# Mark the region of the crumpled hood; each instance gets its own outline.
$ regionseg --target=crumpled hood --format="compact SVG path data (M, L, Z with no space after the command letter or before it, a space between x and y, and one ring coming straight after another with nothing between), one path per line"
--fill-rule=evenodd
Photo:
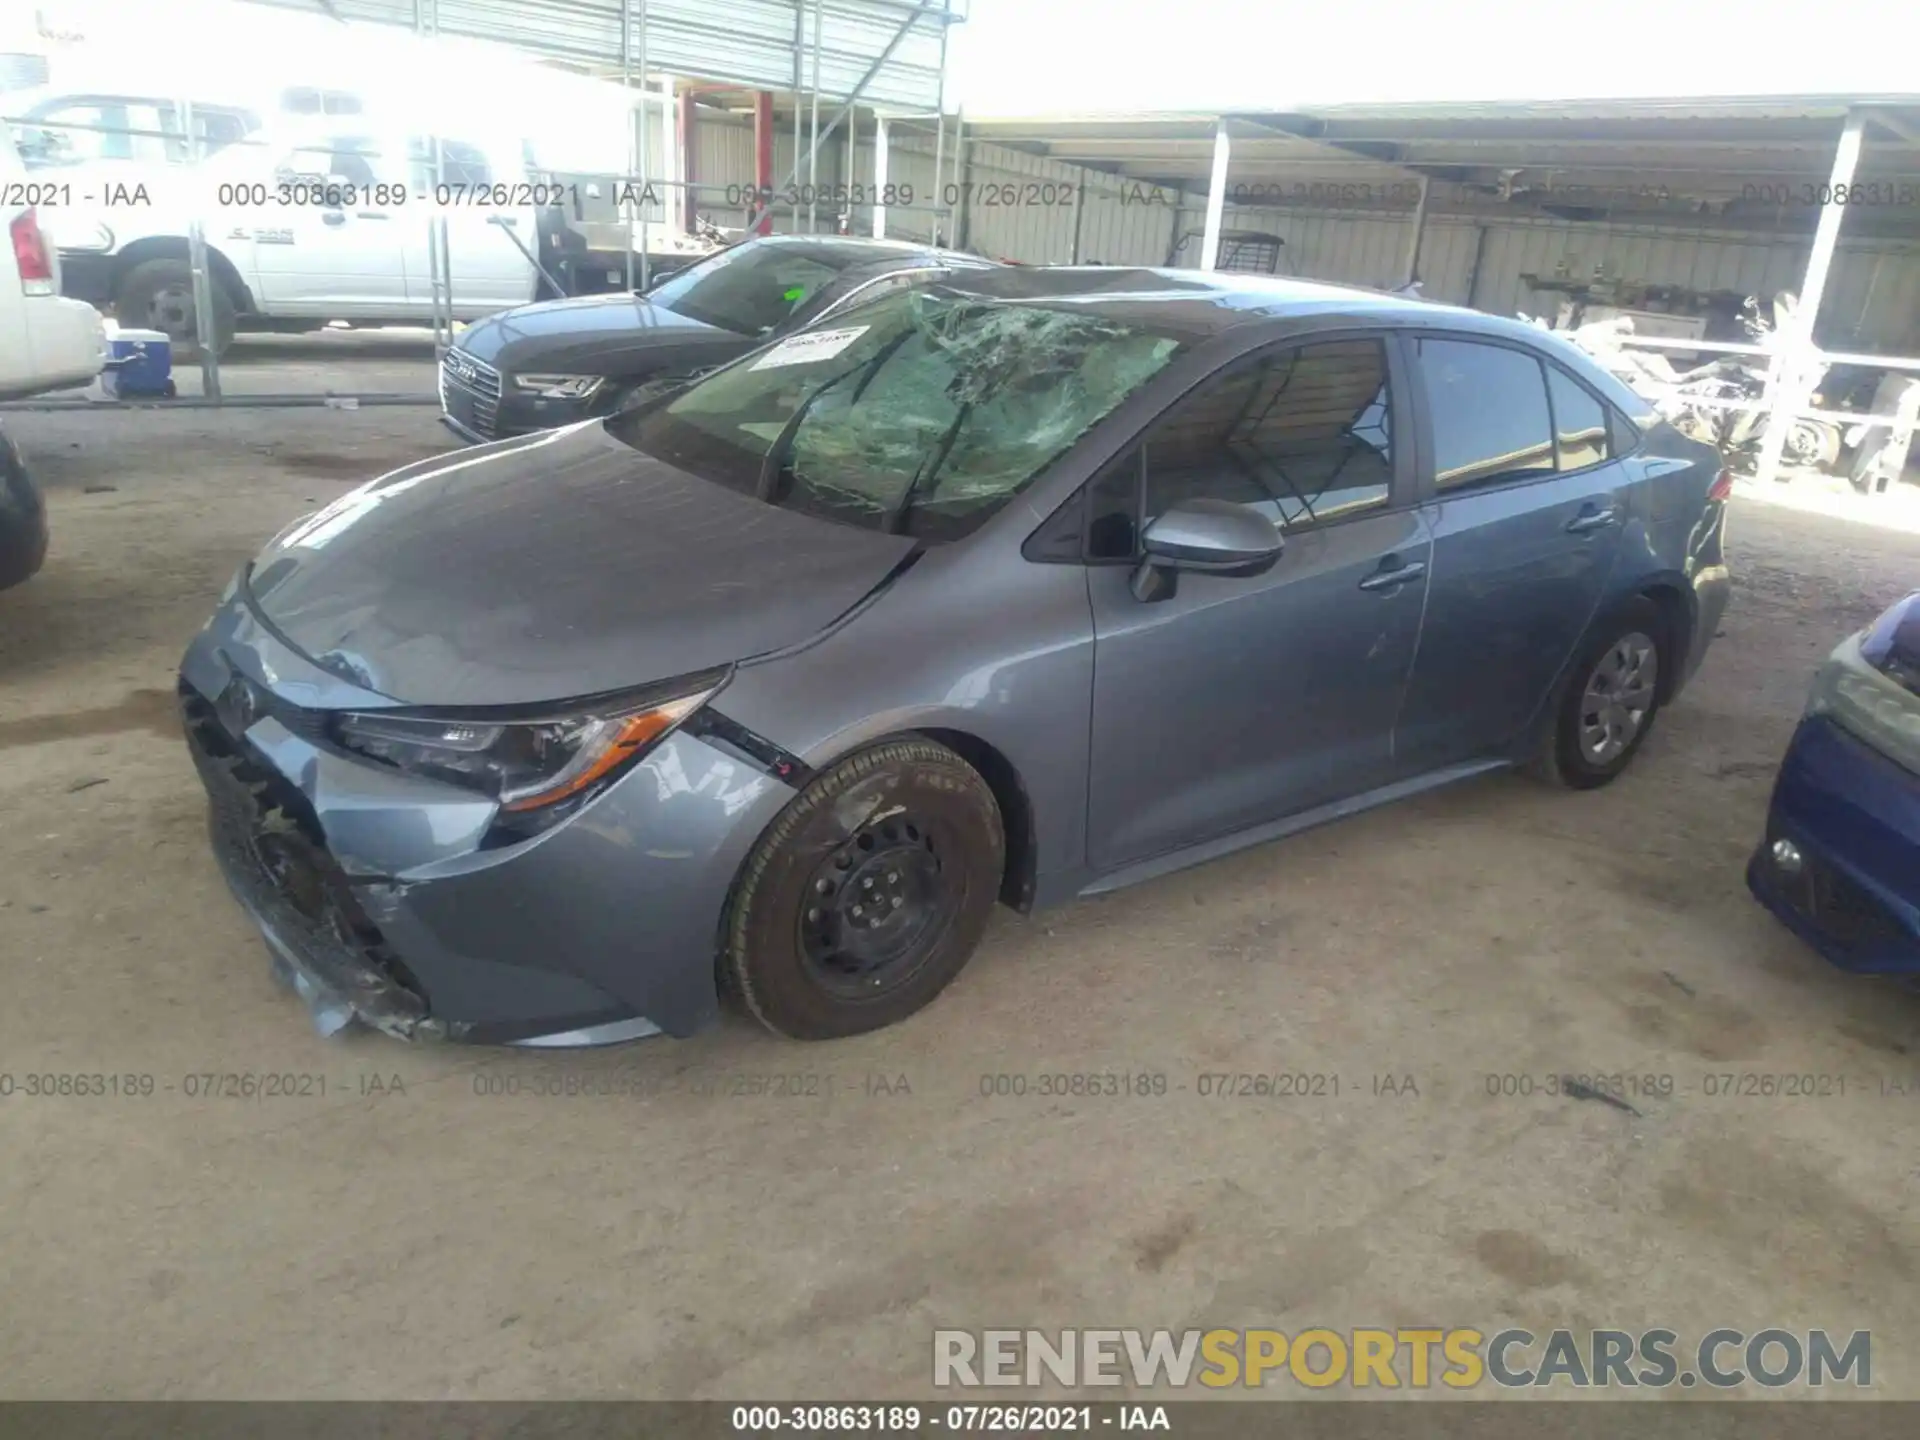
M517 307L474 323L460 335L457 348L509 375L527 373L591 374L622 378L664 370L675 372L718 365L757 346L758 341L681 315L638 296L620 293L557 300Z
M888 576L915 542L787 512L699 478L626 446L594 421L422 460L361 487L289 529L256 558L246 584L252 606L285 640L334 674L409 705L533 705L623 689L731 663L802 641L839 617Z

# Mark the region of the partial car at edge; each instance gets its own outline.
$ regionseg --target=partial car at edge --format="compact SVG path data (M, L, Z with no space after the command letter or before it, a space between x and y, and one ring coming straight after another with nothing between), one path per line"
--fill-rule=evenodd
M832 236L780 236L749 239L666 276L643 294L614 293L555 300L517 307L469 325L442 359L440 386L443 424L476 444L601 416L671 389L770 341L890 288L925 282L992 262L911 242Z
M1920 974L1920 596L1920 591L1892 606L1873 625L1841 642L1817 673L1806 710L1783 759L1770 802L1766 831L1747 868L1749 889L1774 915L1827 959L1844 969L1873 974Z

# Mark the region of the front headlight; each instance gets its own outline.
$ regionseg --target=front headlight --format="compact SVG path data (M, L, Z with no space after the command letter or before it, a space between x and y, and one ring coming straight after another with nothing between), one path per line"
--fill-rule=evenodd
M558 374L521 374L513 377L513 383L517 388L529 391L546 398L581 400L592 397L606 381L602 376Z
M1806 711L1809 716L1824 715L1908 770L1920 774L1920 699L1876 668L1862 655L1860 635L1842 642L1816 674Z
M497 800L503 813L532 817L535 812L549 813L557 806L569 811L617 777L622 771L707 701L724 684L725 672L711 672L632 699L587 707L577 712L498 720L481 715L356 712L338 714L333 721L333 738L342 747L407 772L476 790Z

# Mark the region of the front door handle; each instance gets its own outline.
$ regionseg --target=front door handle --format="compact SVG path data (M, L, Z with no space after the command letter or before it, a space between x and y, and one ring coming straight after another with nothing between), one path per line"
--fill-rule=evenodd
M1615 507L1610 505L1603 508L1587 508L1567 523L1564 528L1568 533L1585 534L1600 530L1612 525L1618 519L1618 513Z
M356 217L371 220L385 220L390 218L387 212L375 210L376 211L356 211Z
M323 224L332 227L344 225L346 217L342 211L324 211L321 216Z
M1390 567L1384 566L1357 582L1360 589L1372 592L1397 590L1401 586L1424 575L1426 567L1423 562L1413 562Z

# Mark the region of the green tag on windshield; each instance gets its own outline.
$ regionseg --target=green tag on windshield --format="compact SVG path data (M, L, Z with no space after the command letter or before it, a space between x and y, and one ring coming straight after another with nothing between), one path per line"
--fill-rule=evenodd
M795 286L785 291L783 297L787 302L796 303L805 296L805 286Z

